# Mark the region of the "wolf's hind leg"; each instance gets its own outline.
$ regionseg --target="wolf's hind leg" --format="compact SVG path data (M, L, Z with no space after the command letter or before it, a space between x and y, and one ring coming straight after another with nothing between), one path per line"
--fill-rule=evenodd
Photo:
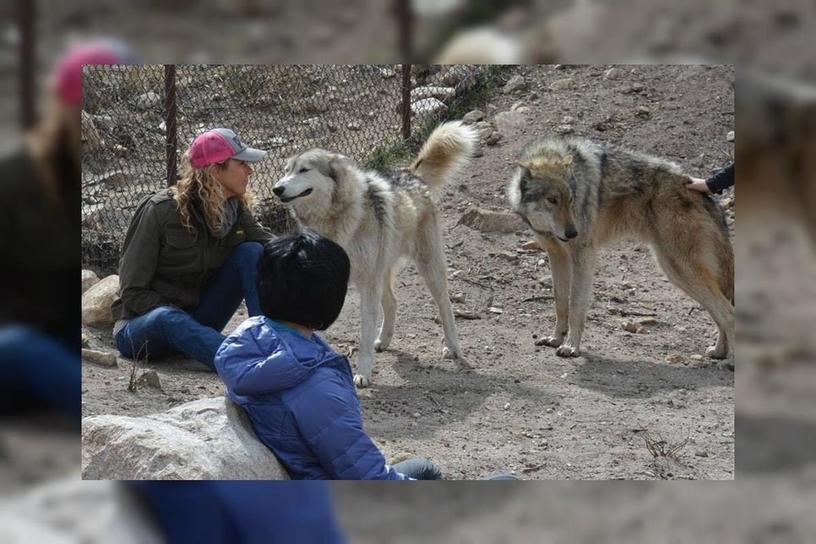
M705 225L699 225L696 230L675 236L671 252L659 244L653 244L655 256L668 278L706 309L718 327L718 337L716 345L708 348L707 354L713 358L728 360L721 366L733 368L735 317L734 306L722 289L731 285L728 278L720 277L724 274L730 274L733 269L732 254L729 247L712 248L705 240L711 238L710 233L703 233Z
M387 350L393 337L396 313L396 300L394 292L394 272L392 268L386 272L383 284L382 302L383 314L383 320L378 337L374 344L375 350L379 352Z
M419 228L415 261L419 273L425 282L439 309L444 335L445 347L443 353L444 358L463 359L463 354L459 345L453 311L448 292L446 260L442 244L442 237L438 225L435 220L427 221Z

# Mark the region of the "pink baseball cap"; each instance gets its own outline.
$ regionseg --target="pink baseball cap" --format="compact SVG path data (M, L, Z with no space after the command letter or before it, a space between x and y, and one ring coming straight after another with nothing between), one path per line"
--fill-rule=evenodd
M232 130L224 128L216 128L202 133L195 138L187 151L191 164L195 168L202 168L208 165L222 162L230 158L250 162L256 162L262 160L268 152L262 150L251 148L245 145Z
M82 71L83 65L97 65L128 64L134 62L134 58L128 47L124 43L113 40L96 40L80 43L71 47L57 62L52 73L52 81L58 96L63 103L72 106L80 106L82 102Z

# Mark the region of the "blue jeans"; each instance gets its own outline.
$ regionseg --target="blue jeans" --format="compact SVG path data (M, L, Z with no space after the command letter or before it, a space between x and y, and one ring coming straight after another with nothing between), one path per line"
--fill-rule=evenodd
M276 544L286 544L300 542L314 542L324 544L344 544L346 540L337 521L329 485L322 481L131 481L121 484L135 493L142 501L161 532L166 543L193 542L197 544L219 544L229 542Z
M0 328L0 412L23 409L50 409L74 417L78 422L81 415L81 360L80 353L71 349L51 336L25 325L10 325Z
M242 301L245 300L249 316L261 315L260 305L256 287L257 263L264 247L257 242L245 242L235 247L202 294L198 306L190 313L173 306L160 306L141 316L129 320L115 338L117 348L124 357L155 360L180 353L203 363L213 370L215 352L226 337L220 333L232 317Z

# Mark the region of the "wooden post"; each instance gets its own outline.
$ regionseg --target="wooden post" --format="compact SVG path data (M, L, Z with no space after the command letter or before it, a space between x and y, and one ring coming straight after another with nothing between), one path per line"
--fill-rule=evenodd
M164 65L165 75L165 89L164 117L166 128L166 150L167 172L167 187L175 185L177 174L177 128L176 119L177 115L176 92L176 66L172 64Z

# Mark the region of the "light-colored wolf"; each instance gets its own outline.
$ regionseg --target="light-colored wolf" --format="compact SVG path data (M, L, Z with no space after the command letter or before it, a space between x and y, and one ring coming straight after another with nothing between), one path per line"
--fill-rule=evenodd
M348 252L351 262L351 280L359 289L362 327L355 385L364 387L370 384L374 352L387 349L393 336L396 310L394 279L402 259L411 257L438 306L444 333L443 356L462 359L447 287L447 269L437 209L430 191L440 188L468 164L477 141L475 130L457 121L441 124L431 133L411 167L384 173L362 169L347 157L321 149L311 149L288 160L284 175L274 186L273 191L283 203L291 207L299 221L338 243ZM384 317L378 336L376 330L382 306Z
M511 208L520 215L534 232L538 242L549 253L556 309L556 322L553 334L539 342L556 348L559 356L579 356L598 248L617 237L633 237L649 243L658 262L669 279L703 306L714 319L719 331L716 345L708 348L707 355L725 360L720 366L733 368L734 330L734 256L722 211L712 197L686 189L688 178L676 163L579 138L548 138L531 144L526 150L508 186L508 198Z

